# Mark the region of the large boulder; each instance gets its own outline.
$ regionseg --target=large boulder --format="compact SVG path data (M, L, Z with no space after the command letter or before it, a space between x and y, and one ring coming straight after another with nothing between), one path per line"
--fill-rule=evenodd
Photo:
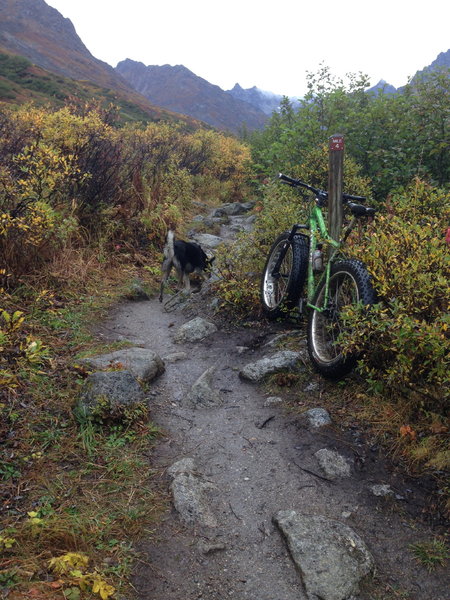
M263 380L268 375L289 369L293 369L299 366L299 362L301 359L301 353L286 350L278 352L273 355L248 364L242 368L239 374L242 379L254 382L258 382Z
M152 350L142 348L135 347L131 348L126 348L113 352L83 359L79 362L91 368L99 370L110 368L120 368L131 372L137 378L144 382L151 381L159 375L164 372L165 368L163 361L157 353Z
M337 521L321 516L302 515L292 510L278 512L274 517L274 521L280 529L285 538L293 560L299 571L309 600L346 600L359 591L359 582L374 570L374 560L362 539L348 526Z

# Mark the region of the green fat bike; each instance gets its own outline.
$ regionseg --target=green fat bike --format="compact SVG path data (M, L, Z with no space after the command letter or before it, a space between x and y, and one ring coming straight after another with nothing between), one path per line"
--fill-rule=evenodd
M327 230L322 211L327 202L328 196L327 192L285 175L279 174L280 181L298 189L306 189L313 194L314 202L310 210L307 225L294 224L290 230L278 236L271 248L263 270L260 289L260 295L263 311L269 319L279 318L295 308L308 316L307 338L308 352L314 368L326 378L339 379L348 374L354 367L358 359L358 354L344 354L339 344L339 336L344 329L341 313L346 306L355 304L370 305L376 303L376 296L369 273L361 260L344 258L342 251L345 241L359 219L373 216L376 209L363 206L365 197L342 194L342 201L351 212L352 218L339 241L332 239ZM328 260L324 261L319 235L331 247Z

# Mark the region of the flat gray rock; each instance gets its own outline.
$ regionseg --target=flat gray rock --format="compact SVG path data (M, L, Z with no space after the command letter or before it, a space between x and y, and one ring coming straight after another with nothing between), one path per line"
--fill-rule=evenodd
M201 480L200 476L196 473L194 459L183 459L172 465L168 470L168 474L173 478L170 488L173 495L173 500L174 506L182 521L189 525L201 525L212 528L217 527L217 520L209 508L209 502L207 496L207 491L212 489L212 485Z
M318 392L320 389L320 385L316 382L310 382L304 387L303 391L307 393Z
M203 407L209 407L220 406L222 403L222 396L218 390L213 389L212 385L215 368L214 366L206 370L196 381L193 385L188 395L187 399L194 408Z
M335 479L350 476L351 472L350 464L347 459L335 451L324 448L319 450L314 454L318 461L319 465L327 477L331 479Z
M224 240L220 237L215 235L204 233L194 234L194 239L202 248L207 249L213 249L220 245Z
M256 382L262 381L266 376L275 373L288 369L292 369L298 367L301 357L301 353L285 350L287 351L281 351L269 357L266 357L255 362L247 364L239 373L240 377L245 380Z
M313 428L319 428L328 425L332 423L330 416L327 410L322 408L314 408L308 410L304 413L308 421L309 425Z
M167 355L163 357L163 361L166 363L174 363L183 360L187 359L188 355L184 352L176 352Z
M274 517L274 521L281 531L286 541L295 564L300 572L305 589L309 600L346 600L359 591L359 582L374 570L374 560L362 539L348 526L337 521L321 516L302 515L293 511L280 511Z
M391 485L385 484L376 484L372 486L371 485L370 490L374 496L381 497L391 496L395 495L394 492L390 486Z
M175 334L174 339L177 342L193 342L200 341L206 337L217 331L217 327L212 323L200 317L197 317L182 325Z
M264 407L270 407L280 405L283 403L282 397L272 396L267 398L266 399L264 402Z
M249 216L251 217L245 216L230 216L229 219L230 219L229 230L233 232L241 232L243 231L248 232L252 231L254 227L254 223L256 219L256 215Z
M225 215L232 216L241 215L250 211L254 207L255 203L253 202L239 203L241 202L236 202L232 203L225 203L220 206L213 211L210 216L213 217L220 217Z
M130 371L135 377L145 382L151 381L165 371L164 363L158 354L152 350L135 347L132 348L126 348L110 353L95 356L82 359L78 362L92 368L100 370L110 368L117 368L119 365L124 370Z

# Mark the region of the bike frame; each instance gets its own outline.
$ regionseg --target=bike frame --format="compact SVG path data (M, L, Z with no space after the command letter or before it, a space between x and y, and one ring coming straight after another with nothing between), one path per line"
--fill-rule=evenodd
M308 219L308 225L294 225L288 238L289 243L293 238L299 229L307 229L310 233L309 255L307 275L307 291L306 306L311 309L321 312L327 309L329 298L329 283L331 267L351 231L354 227L357 220L354 216L351 221L344 231L341 240L337 241L330 237L320 206L320 200L316 197L316 202L310 212ZM313 267L313 254L317 247L318 232L325 242L332 248L324 272L315 285L315 281ZM312 301L316 291L325 277L325 295L323 307L319 307L313 304ZM273 271L276 271L284 258L285 252L282 252ZM300 310L302 311L303 300L302 299ZM287 242L286 251L288 246Z

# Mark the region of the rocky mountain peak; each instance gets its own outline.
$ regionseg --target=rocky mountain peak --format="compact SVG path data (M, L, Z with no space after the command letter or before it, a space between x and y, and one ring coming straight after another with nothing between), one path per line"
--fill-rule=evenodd
M367 92L372 92L376 94L382 93L389 94L393 94L397 92L397 89L392 85L387 82L383 79L380 79L379 82L367 90Z

